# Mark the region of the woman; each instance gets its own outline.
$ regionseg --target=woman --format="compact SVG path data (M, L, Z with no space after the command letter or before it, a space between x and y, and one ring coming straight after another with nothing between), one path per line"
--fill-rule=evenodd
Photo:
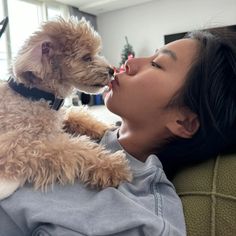
M232 144L235 134L234 130L236 114L236 99L235 95L236 83L236 56L235 35L215 34L204 32L196 32L183 39L164 46L151 57L130 59L126 64L126 72L117 75L111 85L111 89L105 97L105 103L108 109L122 117L122 123L119 129L107 132L100 142L113 152L123 148L129 161L134 178L132 183L123 183L117 188L108 188L100 191L92 190L83 186L78 182L72 186L55 186L53 190L46 193L38 191L33 191L30 185L25 186L0 203L0 235L8 236L23 235L117 235L127 236L148 235L186 235L182 206L173 186L164 173L159 157L168 173L179 163L190 162L216 154Z

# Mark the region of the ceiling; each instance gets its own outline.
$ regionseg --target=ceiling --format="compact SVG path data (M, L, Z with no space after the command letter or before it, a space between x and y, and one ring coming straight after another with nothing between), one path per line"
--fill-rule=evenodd
M85 12L95 15L98 15L107 12L120 9L137 5L153 1L155 0L109 0L55 0L55 1L63 3L69 5L79 8L79 10Z

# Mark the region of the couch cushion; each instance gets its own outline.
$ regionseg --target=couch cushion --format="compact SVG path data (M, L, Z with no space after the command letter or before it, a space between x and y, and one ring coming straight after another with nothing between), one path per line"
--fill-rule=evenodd
M236 154L232 155L223 155L200 164L191 167L187 167L177 173L173 181L174 184L183 204L188 236L197 236L201 235L206 236L236 236Z

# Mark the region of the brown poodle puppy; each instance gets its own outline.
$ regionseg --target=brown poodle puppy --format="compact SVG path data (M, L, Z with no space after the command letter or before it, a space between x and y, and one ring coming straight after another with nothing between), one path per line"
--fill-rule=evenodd
M100 92L103 87L108 84L112 77L113 71L103 57L99 56L101 45L101 39L87 21L72 19L66 21L60 18L57 20L44 23L39 31L35 32L26 42L18 54L12 66L12 75L8 82L1 82L0 88L0 199L7 197L27 181L33 184L35 188L46 190L47 186L57 182L62 184L73 183L77 177L84 183L94 187L117 186L120 182L132 179L126 160L122 152L110 153L101 146L94 142L86 135L72 135L63 131L63 122L65 114L60 108L64 98L71 94L74 88L90 93ZM102 124L83 112L79 114L74 112L67 116L65 124L67 130L72 133L90 134L92 138L100 138L109 126Z

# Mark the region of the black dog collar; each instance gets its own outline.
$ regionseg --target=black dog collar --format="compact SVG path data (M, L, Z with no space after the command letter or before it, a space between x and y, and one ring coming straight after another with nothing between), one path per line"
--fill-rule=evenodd
M60 99L55 97L54 94L40 90L36 88L29 88L24 86L24 84L15 82L13 78L10 77L8 81L8 84L13 90L26 98L28 98L32 100L33 101L38 101L41 99L45 99L43 100L49 101L49 106L50 104L51 109L58 110L60 109L64 102L64 99Z

